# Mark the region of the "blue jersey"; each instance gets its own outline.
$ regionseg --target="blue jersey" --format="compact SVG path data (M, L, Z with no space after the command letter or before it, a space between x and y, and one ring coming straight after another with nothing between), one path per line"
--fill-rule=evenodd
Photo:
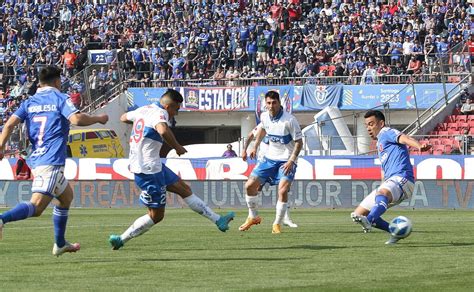
M22 103L14 115L26 123L29 139L32 146L32 151L28 163L33 168L43 165L65 165L67 141L69 132L69 117L78 111L67 95L52 87L44 87L38 89L36 94Z
M377 147L379 156L384 174L384 178L387 179L393 176L400 176L405 178L412 182L414 182L413 168L410 162L409 152L407 146L398 142L399 137L402 133L398 130L387 127L381 129L378 135Z

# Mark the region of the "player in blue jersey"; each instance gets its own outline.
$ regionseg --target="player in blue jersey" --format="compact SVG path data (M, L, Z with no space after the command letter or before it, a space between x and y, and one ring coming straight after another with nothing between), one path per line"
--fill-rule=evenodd
M226 216L221 216L212 211L201 199L192 192L191 188L172 171L162 163L159 154L164 141L175 150L177 154L181 155L187 152L185 148L179 144L169 126L171 121L177 113L183 100L182 94L169 88L160 99L159 103L147 105L122 115L120 120L125 123L134 123L130 139L130 152L129 156L130 170L134 174L135 182L141 190L140 200L148 209L147 214L139 218L121 235L111 235L109 241L114 250L121 248L126 242L145 233L164 218L167 191L178 194L192 210L214 222L220 231L224 232L229 229L228 224L234 217L234 212L229 212Z
M86 126L98 123L105 124L108 120L108 115L93 116L79 112L67 95L60 92L61 84L60 75L62 71L58 68L50 66L42 69L39 75L40 87L34 95L22 103L18 109L8 120L0 137L0 159L2 159L5 145L14 128L24 121L28 131L29 140L32 146L32 152L27 162L31 166L34 179L32 183L32 196L30 201L20 203L10 210L0 215L0 236L2 233L3 225L7 223L41 215L44 210L55 197L59 202L53 209L53 219L55 238L55 243L52 250L53 255L58 256L66 252L77 252L80 248L79 243L71 244L65 240L65 234L69 208L73 199L73 192L64 175L64 170L66 155L67 140L70 124L81 126Z
M400 204L402 201L411 197L414 187L414 177L413 168L410 162L409 152L407 146L413 147L421 151L429 150L432 146L425 144L421 144L416 140L406 135L395 129L387 127L385 123L385 118L382 112L377 110L370 110L364 115L366 127L371 138L377 141L377 146L379 158L382 165L383 183L375 190L364 199L351 215L352 220L357 223L361 224L365 233L370 231L374 227L389 232L389 223L382 219L381 216L388 208ZM385 244L395 244L399 239L392 236Z
M281 233L281 224L287 209L288 195L296 170L296 164L299 153L302 147L302 135L300 127L295 117L283 110L279 95L276 91L268 91L265 96L265 103L268 111L261 114L261 120L262 126L256 135L256 141L254 147L250 153L250 158L255 158L261 142L265 138L268 145L263 157L257 164L245 185L246 193L246 200L249 211L249 215L246 221L239 228L240 232L250 229L252 225L260 224L261 220L257 212L258 193L260 186L268 182L272 185L278 185L278 200L276 206L276 216L272 228L272 233L277 234Z

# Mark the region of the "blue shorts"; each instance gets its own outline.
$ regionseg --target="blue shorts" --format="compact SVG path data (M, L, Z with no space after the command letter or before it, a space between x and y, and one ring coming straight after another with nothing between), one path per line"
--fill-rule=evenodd
M135 174L135 183L142 191L140 195L140 201L146 206L150 208L158 208L166 206L166 186L176 183L180 179L177 175L163 164L162 167L162 171L157 173L151 174Z
M271 160L265 157L260 161L258 162L256 166L251 173L250 176L257 177L259 178L261 184L269 183L271 185L278 185L281 180L287 180L291 182L294 180L294 176L296 171L297 165L293 163L293 167L288 174L285 175L282 167L287 161L277 161Z

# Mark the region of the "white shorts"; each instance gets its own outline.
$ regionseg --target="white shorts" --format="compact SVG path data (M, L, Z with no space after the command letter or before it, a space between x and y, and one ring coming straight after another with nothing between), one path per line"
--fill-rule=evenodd
M375 205L375 198L378 193L379 189L386 189L390 191L392 195L392 202L389 203L388 208L392 207L401 203L403 200L411 198L414 188L414 183L413 183L405 178L398 176L393 176L386 180L376 189L371 192L360 204L360 206L370 211Z
M32 193L41 193L53 197L57 197L61 195L65 190L68 184L68 182L64 176L64 166L39 166L31 170L34 177L32 185Z

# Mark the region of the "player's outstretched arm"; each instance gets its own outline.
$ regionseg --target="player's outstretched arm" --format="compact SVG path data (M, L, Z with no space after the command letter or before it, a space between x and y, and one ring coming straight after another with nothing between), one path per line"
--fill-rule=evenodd
M287 174L290 172L293 166L296 162L295 162L297 158L298 157L303 145L302 139L299 139L295 141L295 146L288 160L283 166L284 173Z
M92 125L96 123L106 124L108 120L108 115L105 114L101 115L91 115L84 113L75 113L69 117L69 121L74 125L79 126L87 126Z
M129 120L127 117L127 113L125 113L121 115L120 120L121 122L129 124L133 124L133 121Z
M179 156L187 152L187 151L183 146L179 144L175 137L173 133L166 123L162 122L163 123L158 123L155 127L156 131L159 133L166 143L174 149L176 150L176 152Z
M431 145L423 143L424 144L419 143L417 140L407 135L403 134L401 134L398 139L398 142L401 144L407 145L414 148L418 149L420 151L426 151L430 149L431 147Z
M14 115L12 115L8 120L4 126L4 127L0 135L0 159L3 159L3 154L4 148L11 134L16 126L22 122L21 119Z

